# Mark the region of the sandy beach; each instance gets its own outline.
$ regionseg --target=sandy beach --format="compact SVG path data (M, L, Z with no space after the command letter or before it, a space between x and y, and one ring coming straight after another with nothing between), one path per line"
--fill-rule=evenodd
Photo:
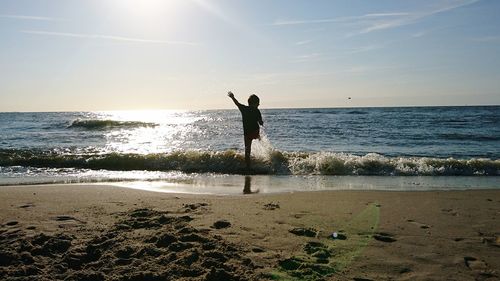
M429 192L334 191L286 193L269 195L257 194L234 196L216 196L163 193L100 185L48 185L44 186L26 186L0 187L0 280L300 280L498 280L500 273L500 224L498 220L500 212L500 190Z

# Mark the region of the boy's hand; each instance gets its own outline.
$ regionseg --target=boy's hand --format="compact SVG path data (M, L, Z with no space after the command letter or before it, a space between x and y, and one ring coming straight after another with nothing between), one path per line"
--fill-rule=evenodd
M234 94L230 91L228 93L228 97L233 98L234 98Z

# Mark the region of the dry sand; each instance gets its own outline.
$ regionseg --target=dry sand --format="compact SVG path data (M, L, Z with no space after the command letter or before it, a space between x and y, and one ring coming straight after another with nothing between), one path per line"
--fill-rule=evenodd
M499 236L500 232L500 190L431 192L395 192L349 191L308 192L267 195L215 196L160 193L109 186L87 185L53 185L49 186L30 186L0 187L0 280L263 280L267 279L298 280L499 280L500 258ZM338 233L337 239L330 238L333 231Z

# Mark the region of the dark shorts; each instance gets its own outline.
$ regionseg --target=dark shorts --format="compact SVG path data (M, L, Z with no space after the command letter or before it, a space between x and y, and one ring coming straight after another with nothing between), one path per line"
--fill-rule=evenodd
M250 141L254 139L259 139L260 137L259 130L258 130L248 133L245 134L245 141Z

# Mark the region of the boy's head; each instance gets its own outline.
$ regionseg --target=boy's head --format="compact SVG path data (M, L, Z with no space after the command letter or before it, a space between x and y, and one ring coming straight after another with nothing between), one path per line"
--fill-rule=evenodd
M258 96L254 94L252 94L248 99L248 105L254 107L258 107L260 103L260 100Z

